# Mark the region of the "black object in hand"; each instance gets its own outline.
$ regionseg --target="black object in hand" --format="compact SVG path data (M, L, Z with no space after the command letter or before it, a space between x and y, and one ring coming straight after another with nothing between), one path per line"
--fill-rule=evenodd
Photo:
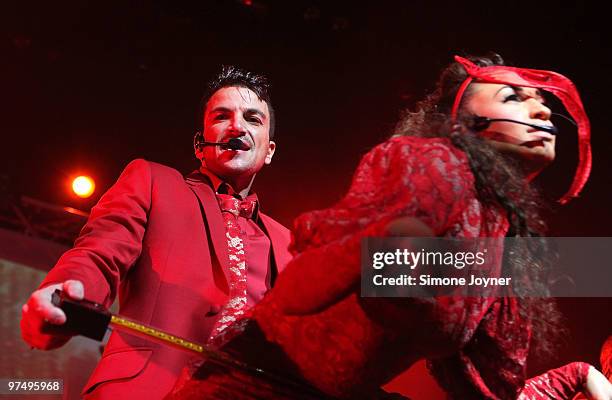
M100 341L103 339L111 319L111 314L102 305L86 300L74 300L61 290L57 289L52 295L52 303L63 310L67 318L66 322L62 327L65 332L74 335L82 335Z

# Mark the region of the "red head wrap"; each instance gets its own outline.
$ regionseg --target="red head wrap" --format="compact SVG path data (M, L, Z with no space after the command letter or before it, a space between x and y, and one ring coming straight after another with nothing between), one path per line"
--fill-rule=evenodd
M600 359L603 374L610 380L612 380L612 336L609 336L602 347Z
M576 123L578 128L579 161L573 181L570 188L559 201L562 205L577 196L587 181L591 170L592 162L590 140L590 124L576 88L570 80L562 75L551 71L527 69L504 66L493 66L481 67L462 57L455 56L455 60L463 66L468 74L468 78L464 81L457 92L451 113L451 118L456 119L460 103L464 93L471 81L486 83L504 84L513 86L539 88L550 92L559 98Z

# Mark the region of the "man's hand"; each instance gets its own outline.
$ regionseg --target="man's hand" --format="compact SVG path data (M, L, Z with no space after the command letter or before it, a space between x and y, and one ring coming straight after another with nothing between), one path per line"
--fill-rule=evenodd
M586 396L590 399L595 400L612 400L612 383L609 382L604 375L591 365L587 377L587 381L584 388L584 392Z
M66 323L66 316L60 308L54 306L51 301L53 292L57 289L64 291L73 299L81 301L84 297L84 287L81 281L73 280L68 280L62 283L50 285L32 293L28 301L22 308L21 331L23 339L32 347L44 350L50 350L64 345L72 336L58 331L55 333L53 328Z

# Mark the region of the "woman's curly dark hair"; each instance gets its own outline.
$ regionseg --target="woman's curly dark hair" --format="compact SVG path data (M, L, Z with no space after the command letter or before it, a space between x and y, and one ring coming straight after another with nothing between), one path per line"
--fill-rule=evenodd
M479 199L483 204L497 207L501 206L506 212L510 225L508 236L542 237L547 227L539 214L542 204L536 190L528 184L523 172L514 160L504 156L478 134L470 129L475 117L460 106L457 121L450 121L451 109L458 89L467 77L467 73L461 64L454 62L443 70L434 91L417 104L416 111L405 111L394 130L394 136L407 135L426 137L448 137L455 146L465 152L469 161ZM555 348L556 338L560 337L562 317L553 298L543 298L548 291L546 283L549 263L534 252L545 250L545 244L540 242L535 248L531 243L538 243L538 238L527 241L518 241L516 246L505 250L504 269L516 277L524 277L528 285L520 295L521 314L530 320L533 328L531 347L538 355L550 355ZM486 57L466 57L479 66L504 65L503 60L499 55L493 54ZM472 86L468 86L461 103L462 106L470 98Z

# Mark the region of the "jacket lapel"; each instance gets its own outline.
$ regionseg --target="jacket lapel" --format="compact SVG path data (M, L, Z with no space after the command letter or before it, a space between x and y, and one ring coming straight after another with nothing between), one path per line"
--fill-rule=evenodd
M229 282L229 255L225 229L225 223L210 181L206 176L201 174L197 170L186 177L186 182L197 197L202 211L205 225L207 229L214 252L221 266L227 282Z

